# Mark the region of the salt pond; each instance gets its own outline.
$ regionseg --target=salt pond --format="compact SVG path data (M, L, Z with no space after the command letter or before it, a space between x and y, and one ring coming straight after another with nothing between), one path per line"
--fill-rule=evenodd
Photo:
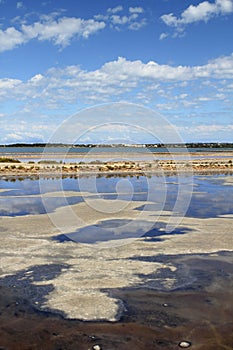
M0 224L1 240L1 284L21 288L24 297L29 299L40 310L51 310L62 314L69 318L76 318L84 320L118 320L124 312L124 305L121 299L113 295L113 291L128 288L152 288L166 291L170 291L190 285L196 277L189 273L190 269L174 262L170 257L174 255L188 258L195 254L220 254L233 251L232 232L233 205L232 200L233 190L231 176L220 175L196 176L191 178L187 175L161 177L152 175L149 179L143 176L88 177L79 182L78 178L52 179L5 179L0 181L1 220ZM180 184L185 184L185 192L191 191L192 197L185 216L180 218L180 224L171 232L165 229L172 215ZM74 215L68 220L71 210ZM154 187L148 187L148 180ZM147 196L152 190L153 196Z
M94 199L98 197L108 200L117 200L148 201L148 179L144 176L114 175L116 176L90 176L80 179L78 177L56 178L34 179L29 177L21 178L15 177L0 179L0 216L17 216L35 214L44 214L47 212L51 212L65 205L70 205L77 204L86 200L87 196ZM154 202L148 208L152 210L156 209L156 201L158 202L165 198L163 209L170 212L173 209L179 187L179 183L185 183L187 188L192 191L192 197L191 202L187 210L186 216L201 218L208 218L226 214L233 214L232 196L233 192L233 175L196 175L191 177L185 174L178 177L173 175L164 177L158 175L154 176L150 176L150 183L155 186L153 190L155 195ZM126 180L132 188L130 189L127 185L121 189L121 197L117 191L117 187L122 179ZM46 196L46 207L45 209L41 194ZM85 192L82 190L85 182ZM137 209L140 210L145 209L142 207ZM82 189L80 189L80 180ZM92 186L94 181L95 187Z

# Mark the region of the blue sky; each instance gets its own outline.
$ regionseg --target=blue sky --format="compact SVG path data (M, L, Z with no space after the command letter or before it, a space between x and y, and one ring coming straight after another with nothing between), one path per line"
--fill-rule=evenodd
M111 102L130 102L150 108L169 121L185 142L233 142L233 136L233 42L232 38L233 24L233 0L186 1L174 0L75 0L26 1L0 0L0 103L1 143L30 142L47 142L57 127L70 116L84 109ZM80 120L83 130L90 128L93 118ZM148 126L148 130L154 133L159 121L157 117ZM98 124L98 112L95 117ZM101 140L106 137L101 133ZM140 141L147 142L145 137Z

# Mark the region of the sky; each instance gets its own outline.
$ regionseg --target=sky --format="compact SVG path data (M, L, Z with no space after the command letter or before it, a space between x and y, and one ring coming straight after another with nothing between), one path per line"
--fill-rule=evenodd
M137 142L150 142L149 132L156 134L160 124L159 118L168 122L184 142L233 142L233 6L233 0L185 0L53 0L31 1L0 0L0 125L1 129L0 144L44 142L48 142L63 122L76 114L78 121L77 138L95 125L102 122L98 106L113 110L112 104L123 106L128 103L150 110L150 120L146 123L147 132L137 136ZM119 139L124 139L123 134L127 128L122 128L122 122L136 124L140 118L121 114L121 125L117 125L119 112L111 118L115 126L102 128L99 139L92 139L90 131L87 139L83 135L82 142L109 142L113 139L108 130L112 129ZM73 116L65 133L61 134L60 142L69 141L69 129L74 133ZM90 113L85 114L86 108Z

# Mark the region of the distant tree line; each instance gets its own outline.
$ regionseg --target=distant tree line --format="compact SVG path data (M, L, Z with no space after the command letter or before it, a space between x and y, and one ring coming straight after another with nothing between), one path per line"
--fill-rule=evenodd
M5 145L0 145L0 147L39 147L43 148L48 147L67 147L69 148L92 147L136 147L159 148L181 148L185 147L190 148L233 148L233 143L229 143L225 142L221 143L208 143L196 142L194 143L182 143L184 144L179 143L163 144L164 143L150 144L139 144L135 145L115 144L77 144L75 145L63 143L30 143L32 144L24 143L17 143Z

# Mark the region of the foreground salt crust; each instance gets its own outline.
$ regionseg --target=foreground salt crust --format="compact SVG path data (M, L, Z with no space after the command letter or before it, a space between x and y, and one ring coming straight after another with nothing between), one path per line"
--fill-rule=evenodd
M140 238L119 246L109 245L107 249L97 243L92 245L69 242L59 243L51 238L60 234L59 228L54 226L48 215L30 215L19 217L2 217L1 222L1 229L0 266L1 278L16 274L20 271L46 265L49 272L49 265L58 264L65 267L55 276L47 277L44 281L31 278L30 285L39 287L44 286L54 286L46 295L46 300L40 298L40 294L32 296L27 288L22 290L26 297L30 297L32 302L39 308L44 310L51 309L65 314L66 318L75 318L85 320L105 320L114 321L118 320L123 311L124 307L120 300L111 297L111 290L125 287L142 286L147 283L147 277L153 275L156 281L157 272L169 269L174 275L164 278L163 285L165 289L170 290L176 285L176 267L169 260L169 255L210 253L214 254L219 251L233 251L232 232L232 215L225 215L221 217L205 219L184 218L179 226L188 230L186 234L168 235L163 236L161 241L151 241L150 239ZM104 220L117 219L137 220L138 212L136 208L141 206L144 202L134 201L117 214L111 214L95 211L85 203L81 203L71 206L73 211L82 215L83 220L87 226ZM168 255L167 263L136 259L136 257L153 257L161 255ZM160 223L167 224L171 213L164 211L158 219ZM49 216L64 217L65 207L59 209ZM146 219L152 223L155 219L155 213L148 210ZM70 229L67 225L67 234Z

